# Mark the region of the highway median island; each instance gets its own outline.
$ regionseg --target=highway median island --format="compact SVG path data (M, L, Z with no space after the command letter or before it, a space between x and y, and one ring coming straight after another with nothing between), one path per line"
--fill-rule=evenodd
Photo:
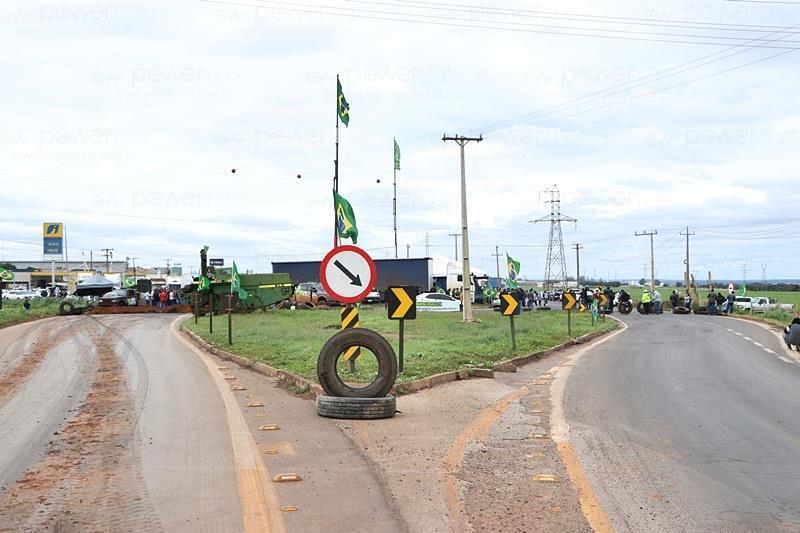
M514 360L521 363L533 354L559 347L571 341L567 334L566 314L562 312L525 312L516 319L517 350L512 351L507 317L503 317L497 312L487 310L477 313L478 323L464 323L460 313L419 313L416 320L407 322L405 328L405 370L397 378L397 393L410 392L428 387L418 385L422 381L429 385L475 376L488 376L491 368L498 363ZM196 325L192 317L183 322L183 327L213 348L216 353L226 352L246 361L263 364L299 377L313 384L317 383L317 360L321 346L341 328L340 309L335 308L327 310L270 310L262 313L234 314L233 319L233 345L227 344L227 329L222 320L217 319L213 334L209 334L208 317L200 316ZM363 307L360 312L360 325L384 336L397 351L398 339L398 323L388 320L384 306ZM595 333L604 333L617 328L617 322L609 318L593 327L589 313L574 313L573 318L573 338ZM361 355L356 361L356 372L346 379L355 383L369 383L378 367L370 353Z

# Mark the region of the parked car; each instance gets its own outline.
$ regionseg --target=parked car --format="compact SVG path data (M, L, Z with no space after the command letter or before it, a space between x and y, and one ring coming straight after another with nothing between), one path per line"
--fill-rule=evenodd
M736 296L734 303L734 308L746 311L750 310L752 306L752 302L753 298L746 296Z
M794 304L778 304L776 300L765 297L754 297L751 302L751 309L755 312L763 312L774 309L781 309L790 312L794 311Z
M380 292L377 289L373 288L364 299L364 303L371 304L380 303L382 301Z
M116 289L106 293L100 297L99 304L101 306L130 305L135 305L136 303L134 291L127 289Z
M24 289L9 289L7 290L3 290L3 298L10 300L22 300L26 298L36 298L40 297L39 291Z
M461 310L461 302L457 299L442 293L423 293L416 296L416 305L418 311L445 312L457 312Z
M315 306L322 305L332 306L341 304L335 298L329 295L321 283L317 282L306 282L300 283L292 299L294 304L309 303Z

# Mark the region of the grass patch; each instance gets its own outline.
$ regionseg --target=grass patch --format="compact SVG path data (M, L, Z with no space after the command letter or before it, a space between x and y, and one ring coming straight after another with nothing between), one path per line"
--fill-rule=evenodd
M568 341L566 314L560 311L540 312L527 312L515 318L518 350L511 352L509 319L491 311L475 312L480 323L464 324L459 313L418 313L418 319L405 324L405 372L397 378L398 384L439 373L475 366L488 367L500 361L550 348ZM208 317L200 317L197 325L192 318L184 326L219 348L289 371L316 382L317 357L324 342L340 328L340 310L333 309L308 311L277 310L233 316L234 346L227 346L227 317L221 315L214 318L214 333L209 335ZM360 310L361 326L377 331L387 338L397 353L398 323L387 319L383 307ZM573 314L573 336L579 336L593 331L590 314ZM368 381L374 370L368 352L357 364L357 373L352 381ZM616 321L608 319L597 325L596 330L608 331L616 327ZM342 362L340 372L345 371L346 363Z
M0 311L0 327L5 327L24 322L50 316L54 316L58 314L58 307L63 300L55 298L34 298L30 300L31 306L30 312L26 313L24 309L22 300L7 300L4 298L2 303L3 307Z

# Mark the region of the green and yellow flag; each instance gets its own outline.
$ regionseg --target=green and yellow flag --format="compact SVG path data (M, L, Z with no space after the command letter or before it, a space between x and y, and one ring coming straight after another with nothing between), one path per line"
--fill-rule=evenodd
M14 272L13 272L2 267L0 267L0 281L7 282L13 281L15 278Z
M507 253L507 266L508 274L507 283L508 287L517 289L518 285L516 280L520 270L520 262L513 260Z
M198 291L201 292L205 292L209 290L210 288L210 279L202 275L201 274L198 278Z
M235 261L232 264L231 287L231 294L237 293L240 300L245 300L249 297L249 293L241 287L241 277L238 271Z
M343 93L342 86L337 75L337 113L339 118L344 125L348 128L349 120L349 109L350 107Z
M400 148L395 138L394 143L394 170L400 170L400 159L401 155Z
M333 191L334 201L334 207L336 215L337 229L339 237L352 239L353 244L357 244L358 232L355 216L351 204L345 198L341 196L335 191Z

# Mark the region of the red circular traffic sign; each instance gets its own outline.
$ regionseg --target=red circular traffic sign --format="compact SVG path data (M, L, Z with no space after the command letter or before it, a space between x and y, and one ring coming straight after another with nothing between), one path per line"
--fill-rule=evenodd
M334 298L343 303L355 303L364 299L374 287L377 280L376 268L373 259L362 249L352 245L342 245L330 250L321 263L320 268L320 280L326 291Z

